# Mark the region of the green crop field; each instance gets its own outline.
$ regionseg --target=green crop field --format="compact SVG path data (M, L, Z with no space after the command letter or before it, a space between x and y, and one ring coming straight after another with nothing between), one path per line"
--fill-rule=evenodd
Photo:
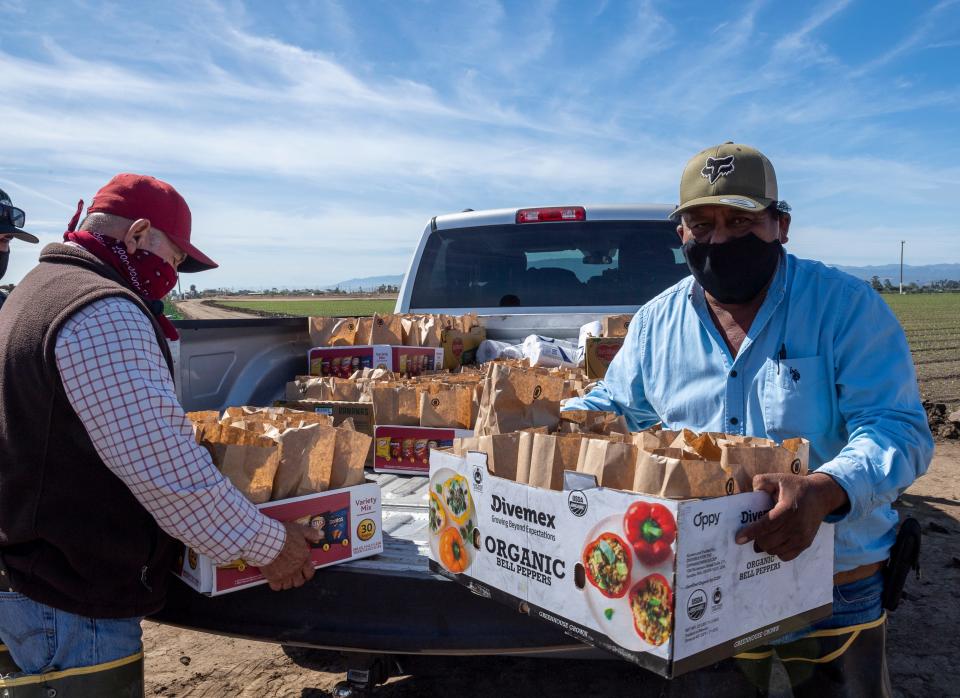
M960 402L960 293L926 293L905 295L883 294L884 298L895 312L905 331L914 359L921 391L925 399L952 404Z
M164 314L168 317L173 320L182 320L183 316L180 312L175 303L168 300L164 299Z
M311 299L305 300L220 300L217 304L227 307L293 316L316 317L322 316L345 317L367 316L377 313L389 313L393 311L396 301L392 299L375 300L365 299Z

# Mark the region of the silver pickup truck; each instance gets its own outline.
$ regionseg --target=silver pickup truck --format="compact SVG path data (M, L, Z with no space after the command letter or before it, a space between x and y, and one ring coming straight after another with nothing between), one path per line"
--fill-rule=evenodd
M490 339L517 341L532 333L576 340L581 325L607 314L630 312L688 274L668 205L639 206L581 206L473 211L434 217L424 229L399 294L396 312L478 313ZM319 571L311 582L296 590L276 594L264 586L215 598L204 597L174 582L167 606L155 619L184 627L290 645L339 650L354 655L358 669L350 677L363 685L387 679L390 668L413 657L459 654L479 655L520 654L593 656L598 654L556 628L481 597L428 571L426 478L369 474L382 487L385 552L379 556ZM220 409L232 405L267 405L282 396L286 382L304 371L309 339L304 319L177 321L182 338L177 359L177 390L187 410Z

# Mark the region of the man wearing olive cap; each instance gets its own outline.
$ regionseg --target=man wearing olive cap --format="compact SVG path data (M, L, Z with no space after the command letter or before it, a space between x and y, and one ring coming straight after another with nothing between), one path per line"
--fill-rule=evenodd
M681 180L677 230L691 276L661 293L638 311L623 345L599 386L585 397L567 402L566 409L612 410L622 414L635 431L662 421L664 427L765 437L779 441L800 435L810 441L810 475L758 475L752 485L769 493L776 502L770 513L739 531L736 541L789 562L810 546L822 522L835 522L834 616L781 639L771 650L783 660L797 696L881 696L891 694L885 659L884 567L896 536L897 516L890 503L928 468L933 447L905 334L884 300L864 282L822 264L784 253L791 221L790 208L779 197L773 165L762 153L746 145L727 143L704 150L689 161ZM681 678L674 686L682 692L709 688L711 695L747 695L766 688L771 652L764 650Z
M316 530L267 518L217 471L206 450L194 441L191 425L177 399L172 378L173 364L167 341L177 339L177 330L163 314L163 297L176 285L177 271L200 271L217 266L191 240L191 213L185 201L170 184L146 175L119 174L98 191L81 223L82 200L61 242L44 247L37 265L12 292L0 316L0 639L7 668L23 675L0 680L0 692L26 695L141 696L143 677L140 619L163 605L178 539L221 564L241 558L260 568L274 590L300 586L314 575L307 544L318 540Z
M39 242L38 238L22 229L25 224L25 215L23 210L14 206L6 192L0 189L0 280L4 276L7 269L10 253L10 243L14 238L35 244ZM0 291L0 307L2 307L6 298L4 293Z

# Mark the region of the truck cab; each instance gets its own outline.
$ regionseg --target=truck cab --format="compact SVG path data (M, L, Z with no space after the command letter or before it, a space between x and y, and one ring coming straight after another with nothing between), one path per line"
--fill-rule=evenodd
M491 339L518 340L531 333L575 339L581 325L607 314L631 312L688 274L668 205L639 206L571 206L460 212L433 218L426 225L403 282L395 312L476 313ZM549 625L481 597L428 571L427 478L369 474L382 488L385 551L383 555L321 570L303 588L275 594L265 586L212 598L201 596L178 582L172 584L168 605L155 619L203 631L372 656L533 654L595 656L599 653ZM176 359L177 391L186 410L221 409L231 405L266 405L282 397L285 383L304 371L309 338L304 318L176 322L182 337Z

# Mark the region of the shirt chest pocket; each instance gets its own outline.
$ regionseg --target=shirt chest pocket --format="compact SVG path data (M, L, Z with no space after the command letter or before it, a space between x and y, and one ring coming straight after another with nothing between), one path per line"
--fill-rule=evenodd
M800 436L807 437L822 433L828 429L831 423L835 387L830 385L822 356L795 359L783 359L778 362L772 358L766 362L763 386L763 411L766 430L770 437L779 440Z

